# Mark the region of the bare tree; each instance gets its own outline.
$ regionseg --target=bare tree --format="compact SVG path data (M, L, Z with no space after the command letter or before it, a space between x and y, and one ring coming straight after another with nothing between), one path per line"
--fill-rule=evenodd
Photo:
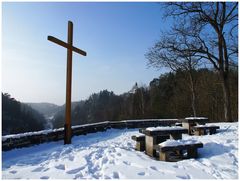
M187 74L186 82L189 89L191 93L191 100L192 104L191 105L194 117L195 116L197 116L196 103L196 79L194 75L194 70L199 66L199 62L197 58L195 56L195 52L192 52L188 50L189 46L188 48L187 38L185 35L177 36L173 34L169 33L164 33L166 34L163 34L161 39L150 49L149 50L146 55L145 55L148 60L148 65L151 66L158 68L163 68L161 67L169 68L173 71L175 72L179 70L183 70L188 73Z
M180 47L176 46L174 47L177 51L190 52L195 57L205 61L211 64L219 74L222 82L224 105L224 113L225 121L233 121L232 117L230 96L229 79L229 66L237 64L238 54L238 2L171 2L165 4L165 17L172 17L176 20L173 28L171 34L175 36L182 36L186 37L186 41L181 42L186 45Z

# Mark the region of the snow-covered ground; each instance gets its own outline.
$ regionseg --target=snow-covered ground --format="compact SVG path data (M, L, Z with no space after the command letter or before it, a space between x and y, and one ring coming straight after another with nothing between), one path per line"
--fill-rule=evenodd
M220 128L217 134L213 135L199 136L193 136L183 135L183 140L192 140L201 141L205 146L199 149L199 158L180 161L178 162L166 162L154 160L143 153L134 150L135 143L131 138L132 135L139 134L137 129L125 129L123 130L111 129L105 132L94 133L83 136L75 136L72 141L73 145L63 145L63 141L47 143L27 148L17 149L2 153L2 178L5 179L75 179L89 178L100 179L188 179L238 179L238 123L217 123Z

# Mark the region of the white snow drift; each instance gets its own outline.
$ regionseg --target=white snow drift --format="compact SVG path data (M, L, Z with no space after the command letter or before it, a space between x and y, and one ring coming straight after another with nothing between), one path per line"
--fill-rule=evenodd
M138 152L134 150L135 143L131 138L132 135L139 134L137 129L126 129L122 130L112 129L105 132L95 133L82 136L74 136L72 145L63 145L63 141L47 143L27 148L17 149L2 153L2 179L9 179L82 179L86 178L103 179L169 179L238 179L238 123L219 123L215 124L221 127L216 135L196 136L183 135L183 139L192 142L199 141L203 143L204 147L199 149L199 159L193 159L185 160L178 162L166 162L154 160L142 152Z

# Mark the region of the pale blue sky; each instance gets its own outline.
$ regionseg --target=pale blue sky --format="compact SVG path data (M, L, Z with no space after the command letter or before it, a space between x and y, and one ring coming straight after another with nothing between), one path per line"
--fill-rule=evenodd
M66 69L66 49L48 41L47 36L52 35L66 42L67 37L67 23L70 19L73 23L73 45L87 51L87 58L76 54L73 55L72 96L72 101L76 101L87 98L92 94L104 89L110 90L117 94L119 94L129 91L135 82L147 84L154 78L159 76L161 72L147 67L147 61L144 56L147 51L160 36L160 32L169 26L166 22L162 20L161 7L161 3L85 3L81 2L69 3L48 3L44 2L38 3L22 3L4 2L2 8L2 91L7 92L17 99L23 102L49 102L61 105L65 103Z

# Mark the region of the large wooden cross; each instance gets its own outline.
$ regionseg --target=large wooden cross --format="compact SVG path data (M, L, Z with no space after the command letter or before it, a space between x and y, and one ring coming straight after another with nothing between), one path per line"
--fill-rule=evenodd
M71 130L71 91L72 73L72 51L73 51L84 56L88 55L87 54L86 52L73 46L73 23L70 21L68 21L68 42L66 43L52 36L48 36L48 40L53 42L57 44L66 48L67 48L67 67L66 86L66 106L65 117L64 134L64 144L71 144L72 131Z

